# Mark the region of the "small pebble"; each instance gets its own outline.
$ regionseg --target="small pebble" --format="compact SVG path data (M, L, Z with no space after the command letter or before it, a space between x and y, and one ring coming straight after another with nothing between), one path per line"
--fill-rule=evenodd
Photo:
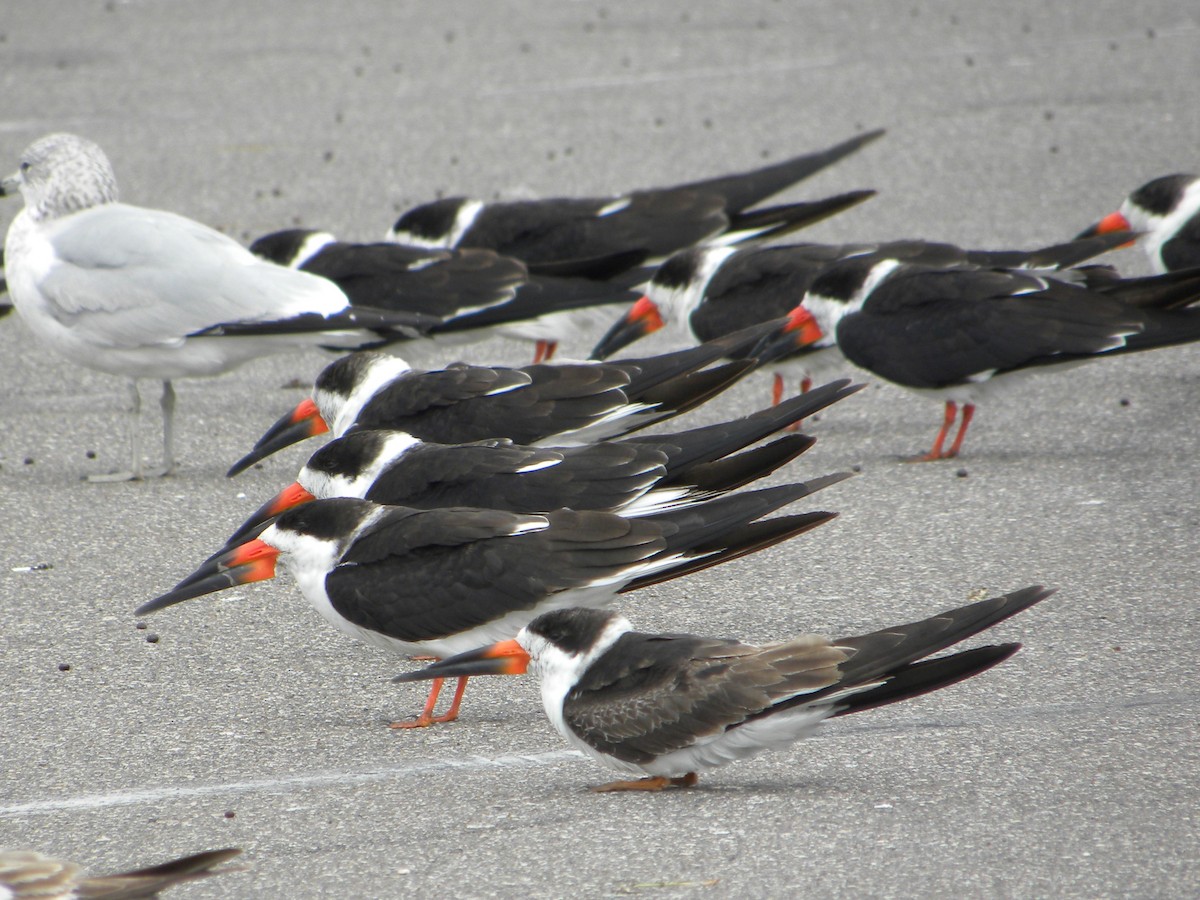
M138 621L140 622L135 623L135 628L139 630L145 630L147 627L147 623L143 621Z
M89 450L85 452L85 457L90 460L95 459L97 455L94 450Z
M27 466L34 464L34 459L31 457L25 457L23 460L23 464Z
M227 810L224 814L224 818L231 819L235 818L236 813L232 810Z
M964 478L968 477L968 470L964 468L961 468L956 471L956 477L960 478Z
M1119 406L1126 407L1130 406L1130 400L1126 398L1121 398L1119 401Z
M851 466L852 471L856 473L862 473L862 464L855 464Z
M146 641L149 643L155 644L159 642L159 636L155 633L151 633L146 636Z
M66 672L71 670L70 664L66 663L59 663L57 667L58 671L62 672Z

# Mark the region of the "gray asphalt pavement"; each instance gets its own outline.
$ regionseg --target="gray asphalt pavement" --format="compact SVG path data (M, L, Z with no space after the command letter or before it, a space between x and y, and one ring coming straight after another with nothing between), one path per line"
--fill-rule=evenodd
M295 448L231 481L222 473L323 367L320 353L273 357L217 379L180 383L180 474L147 484L89 485L79 478L123 463L125 384L48 354L14 315L0 323L0 846L38 848L104 871L220 846L244 846L249 871L178 889L182 897L583 896L1180 897L1200 894L1200 804L1197 424L1200 349L1164 350L1029 379L1024 393L981 408L960 462L905 466L899 457L928 447L941 415L936 403L878 383L812 422L818 445L779 477L801 478L856 467L859 474L802 506L839 510L838 520L772 551L625 598L622 607L639 626L767 640L807 630L841 635L920 618L987 592L1045 582L1059 594L992 632L1026 648L994 672L924 699L830 723L817 739L706 775L697 790L642 796L588 794L608 773L569 752L543 718L534 683L508 678L471 686L458 724L408 733L384 725L419 708L423 687L387 682L410 664L335 635L284 578L165 610L138 627L131 611L190 572L254 507L292 478L310 448ZM127 201L189 214L243 240L295 224L326 227L349 239L377 239L401 209L445 193L511 197L607 193L730 172L884 126L888 137L786 196L796 200L870 186L878 198L805 234L829 241L921 237L983 247L1035 246L1067 239L1152 176L1200 168L1200 14L1182 2L701 2L208 2L9 3L0 21L0 171L11 172L24 145L51 130L78 131L108 151ZM768 381L750 379L687 420L712 422L767 402ZM525 363L530 348L500 341L463 349L474 361ZM1112 255L1125 272L1149 271L1138 251ZM0 204L2 229L19 209Z

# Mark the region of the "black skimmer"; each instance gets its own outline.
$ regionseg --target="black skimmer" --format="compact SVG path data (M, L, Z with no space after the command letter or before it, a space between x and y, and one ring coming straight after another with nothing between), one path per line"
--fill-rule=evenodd
M352 243L338 241L331 233L309 229L290 229L265 235L250 245L250 250L264 259L324 277L338 285L354 305L419 312L442 320L426 332L425 338L443 343L485 339L492 334L538 342L534 363L552 358L560 340L570 337L593 319L597 325L605 314L603 307L636 302L640 294L604 280L607 275L622 272L643 258L640 253L613 260L597 261L573 274L541 274L514 258L481 249L448 250L411 247L390 242Z
M644 777L595 787L593 791L660 790L669 786L691 787L697 783L697 773L772 749L781 749L812 733L823 720L912 698L970 678L1009 658L1021 645L1008 643L932 656L1047 598L1053 591L1037 586L951 610L915 623L835 640L814 633L763 646L685 634L637 633L626 619L610 610L574 608L545 612L522 629L516 638L441 661L423 670L398 676L395 681L523 673L527 667L539 677L544 708L553 726L572 746L612 770Z
M653 357L606 362L539 364L518 368L489 367L455 364L437 371L414 370L399 357L375 352L354 353L332 362L316 379L311 397L280 418L228 472L232 476L282 448L328 430L337 438L353 427L399 429L425 441L459 443L502 437L521 443L577 444L628 433L692 408L739 379L754 363L749 359L704 369L707 365L758 341L765 328L748 330L699 347Z
M280 512L314 499L357 496L378 503L424 509L469 506L520 512L547 512L560 508L644 515L715 498L766 476L810 448L815 440L805 435L790 435L744 453L744 449L862 388L844 380L821 386L802 397L740 419L671 434L655 434L574 447L533 447L499 439L452 445L425 442L401 431L367 429L348 432L314 452L293 483L257 510L230 538L225 549L255 536Z
M39 852L15 850L0 851L0 900L71 900L75 898L95 898L101 900L132 900L155 897L162 891L180 884L231 872L242 871L240 867L216 868L241 854L241 849L232 848L200 853L150 867L108 875L86 876L78 864L45 856Z
M661 264L644 286L645 294L617 321L593 348L592 359L604 359L631 343L660 329L671 328L677 333L675 343L686 346L713 339L745 327L787 316L803 297L814 277L829 263L846 255L847 248L833 245L799 244L764 247L699 246L678 251ZM781 402L784 376L779 363L774 365L773 403ZM814 376L826 374L812 365L801 365L802 392L810 387ZM810 355L810 364L827 355L815 350Z
M745 327L791 315L815 279L825 268L842 259L870 255L945 266L961 263L1008 266L1071 266L1121 244L1120 235L1082 240L1031 251L966 250L949 244L912 240L875 244L832 245L809 243L761 247L696 247L680 251L661 264L644 287L645 293L610 329L592 351L592 358L603 359L636 340L659 329L673 327L680 346L714 339ZM814 333L804 331L809 320L793 317L788 330L796 339L793 350L762 360L763 368L775 370L773 397L775 404L782 398L784 373L793 372L801 377L801 392L808 389L815 378L831 377L837 367L846 368L835 348L821 349L813 344Z
M663 188L635 191L610 198L563 198L485 203L465 198L448 198L417 207L400 216L389 233L389 238L403 244L440 248L471 247L490 249L534 264L591 259L636 250L657 259L696 243L717 238L729 242L778 235L810 223L856 203L861 197L849 197L752 210L753 206L852 153L885 133L878 130L859 135L825 150L803 155L752 171Z
M326 280L264 262L231 239L202 224L168 212L117 203L116 179L106 156L96 144L71 134L54 134L38 140L23 152L18 173L0 183L0 196L20 191L26 204L8 229L5 254L9 293L19 313L36 336L77 364L131 378L131 470L90 480L128 480L172 471L175 461L173 448L174 378L216 375L261 355L304 346L357 347L377 342L382 334L411 337L434 322L425 316L354 309L340 290ZM142 468L137 417L140 404L137 378L161 379L164 441L162 470L152 473Z
M814 317L826 343L833 340L849 361L893 383L940 397L946 404L943 424L925 461L957 456L979 399L1019 373L1200 340L1200 309L1175 309L1200 297L1200 269L1145 278L1123 279L1104 266L1069 269L1010 269L963 266L939 268L870 255L835 263L814 281L797 315ZM949 450L943 447L962 404L962 417L958 432ZM761 346L754 351L770 359L771 350Z
M1155 271L1161 273L1200 266L1200 177L1189 174L1175 174L1156 178L1141 186L1124 200L1121 207L1081 233L1081 237L1118 231L1139 232L1138 241L1146 252Z
M600 512L563 509L540 515L471 508L419 510L347 498L312 501L284 512L256 538L207 561L171 591L139 607L139 615L229 587L274 577L277 559L290 571L308 602L340 631L392 652L443 657L513 635L540 613L556 607L606 605L622 592L655 584L769 547L830 520L835 513L817 512L762 518L788 504L849 476L841 473L799 483L729 495L703 503L636 518ZM399 727L419 727L456 718L466 679L461 680L449 710L436 719L433 714L441 684L437 682L416 722L397 723Z

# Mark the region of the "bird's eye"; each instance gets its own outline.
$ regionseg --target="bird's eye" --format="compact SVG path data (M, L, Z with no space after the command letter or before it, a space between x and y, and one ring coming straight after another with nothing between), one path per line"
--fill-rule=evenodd
M19 168L22 173L26 172L30 167L30 163L27 161L21 161Z

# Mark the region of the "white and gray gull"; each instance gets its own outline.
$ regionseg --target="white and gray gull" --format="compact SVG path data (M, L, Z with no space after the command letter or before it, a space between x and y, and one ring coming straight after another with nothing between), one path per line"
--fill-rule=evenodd
M0 195L22 194L25 205L9 226L5 247L6 277L14 306L36 337L77 364L132 379L131 461L129 470L91 480L130 480L174 470L172 378L221 374L257 356L303 346L348 346L415 335L423 317L353 308L340 290L327 280L262 261L230 238L202 224L174 213L119 203L115 172L100 147L81 137L59 132L34 141L21 155L18 172L0 182ZM137 378L161 379L164 442L162 467L152 472L143 468L137 430L139 403Z

